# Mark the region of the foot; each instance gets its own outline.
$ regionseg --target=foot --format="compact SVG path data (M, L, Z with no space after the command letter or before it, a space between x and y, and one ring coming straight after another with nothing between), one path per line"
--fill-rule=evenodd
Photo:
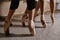
M5 31L5 35L8 36L9 36L9 28Z
M36 13L34 17L34 18L38 16L40 14Z
M46 28L46 22L43 20L41 20L41 22L43 26L43 28Z
M29 31L30 31L32 36L36 35L36 33L35 26L33 21L32 20L29 24Z
M5 21L4 25L4 29L5 35L9 35L9 27L11 23L10 21Z
M10 26L14 25L12 24L11 22Z
M55 17L51 16L52 24L54 24L54 18Z
M36 13L34 16L33 22L34 21L35 23L35 19L39 14Z
M25 20L28 18L26 16L28 15L23 15L22 18L22 26L25 27Z
M22 26L25 27L25 22L22 22Z
M46 28L46 24L47 23L43 24L43 28Z

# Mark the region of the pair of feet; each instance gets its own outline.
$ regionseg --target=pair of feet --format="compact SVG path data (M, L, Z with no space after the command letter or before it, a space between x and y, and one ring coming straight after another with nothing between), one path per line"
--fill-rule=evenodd
M25 27L25 22L29 17L27 15L23 15L22 20L23 27ZM45 20L41 19L41 22L43 26L43 28L46 28L47 24L46 24ZM35 17L36 17L40 14L36 14L34 17L33 21L35 22Z
M9 26L13 25L11 23L11 21L7 20L9 21L5 21L4 26L4 31L6 36L10 35L9 34ZM33 21L32 21L30 22L29 23L29 30L32 36L36 35L35 26Z
M33 20L26 20L30 18L26 15L23 15L22 18L22 24L24 28L25 26L25 22L28 21L29 30L30 32L33 36L37 34L36 33L34 22Z
M34 22L35 20L31 21L29 21L29 29L32 35L35 35L36 33ZM25 22L27 18L28 20L28 16L27 15L23 15L22 20L23 27L25 27ZM45 27L47 26L45 21L43 20L41 20L41 22L43 26L43 28L47 28ZM37 14L36 14L35 17L39 15Z

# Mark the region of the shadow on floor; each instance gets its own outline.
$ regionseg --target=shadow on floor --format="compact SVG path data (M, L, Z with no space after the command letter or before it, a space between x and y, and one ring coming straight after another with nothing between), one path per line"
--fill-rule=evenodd
M13 19L12 18L12 22L21 22L21 20ZM35 23L41 23L41 21L35 21ZM52 23L50 22L45 22L48 23Z
M11 27L20 27L27 28L29 26L27 25L24 26L20 25L15 25L17 24L10 26ZM44 28L41 26L35 26L35 28ZM3 27L2 23L1 25L0 23L0 27Z
M0 33L0 39L2 37L6 38L7 37L31 37L33 35L29 34L16 34L10 33L9 36L7 36L3 33Z

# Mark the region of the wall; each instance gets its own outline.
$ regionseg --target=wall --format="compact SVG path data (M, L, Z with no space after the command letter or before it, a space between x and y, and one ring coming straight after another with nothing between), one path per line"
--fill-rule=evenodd
M6 16L8 13L10 5L10 1L6 1L8 2L4 2L0 3L1 4L0 7L0 11L2 12L0 12L2 16ZM24 12L24 11L26 7L26 3L24 3L21 1L18 8L15 13L16 14L23 12Z
M10 3L10 1L6 1L1 3L0 1L0 13L2 16L6 16L8 14ZM26 3L24 3L21 1L18 8L15 13L15 14L19 14L24 13L26 7ZM46 1L45 0L45 5L44 10L46 11L50 11L49 3Z

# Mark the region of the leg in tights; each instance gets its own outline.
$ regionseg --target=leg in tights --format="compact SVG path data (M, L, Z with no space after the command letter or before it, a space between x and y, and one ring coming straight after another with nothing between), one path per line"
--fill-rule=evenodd
M46 23L44 19L44 0L39 0L40 4L40 9L41 13L40 16L41 22L44 28L46 27Z
M54 23L54 0L50 0L50 4L51 16L52 23Z
M27 7L29 19L28 25L29 23L29 30L33 36L34 35L36 34L35 27L33 20L34 16L33 10L35 7L35 5L36 1L34 0L27 0Z
M10 21L12 16L13 16L13 15L15 11L18 7L19 3L19 0L11 0L11 3L9 11L7 16L5 20L4 27L4 31L6 35L9 35L9 27L11 23Z
M25 27L25 20L29 17L27 16L28 14L28 9L26 7L26 9L23 16L22 17L22 26Z

